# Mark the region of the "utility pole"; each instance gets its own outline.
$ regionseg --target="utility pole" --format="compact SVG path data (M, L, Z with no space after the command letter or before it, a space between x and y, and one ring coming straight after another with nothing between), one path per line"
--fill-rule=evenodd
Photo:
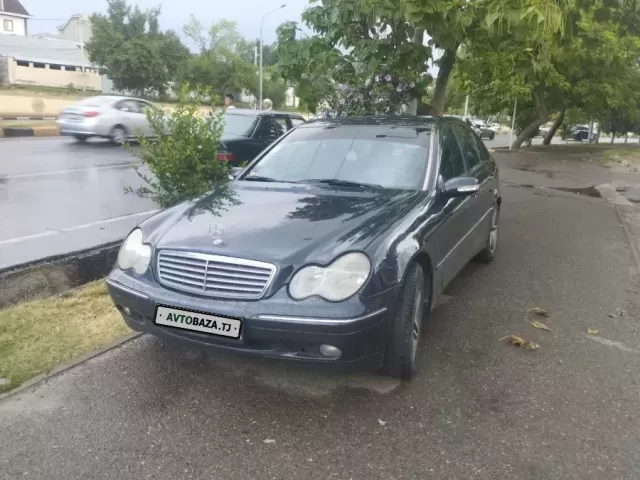
M467 118L469 114L469 95L467 95L465 101L464 117Z
M510 135L509 149L510 151L512 150L513 138L513 134L515 127L516 116L517 110L517 97L514 104L514 110L512 119L512 123Z
M81 55L82 59L81 72L81 76L83 80L82 85L82 91L84 92L86 89L86 77L84 61L85 61L84 45L83 24L84 20L81 13L78 17L79 26L80 44Z
M260 24L260 30L259 47L260 51L259 53L260 57L259 70L259 109L262 110L263 108L263 27L264 21L266 17L273 13L286 7L286 4L284 4L279 7L265 14L262 18Z

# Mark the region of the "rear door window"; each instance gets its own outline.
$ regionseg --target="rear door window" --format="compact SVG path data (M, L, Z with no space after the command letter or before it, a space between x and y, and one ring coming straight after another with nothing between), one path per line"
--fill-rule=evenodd
M451 127L447 125L443 129L442 133L441 154L441 160L439 173L444 181L464 175L466 168L464 157L459 144L458 139Z
M279 136L283 135L287 131L289 130L289 126L287 122L287 118L282 116L275 116L274 119L278 135Z
M475 139L476 135L471 130L460 125L456 125L455 128L456 132L460 139L461 145L464 152L469 170L473 171L481 162L480 156Z

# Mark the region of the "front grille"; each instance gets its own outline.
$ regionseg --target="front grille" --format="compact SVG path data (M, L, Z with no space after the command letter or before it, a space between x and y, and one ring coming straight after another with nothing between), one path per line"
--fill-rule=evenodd
M162 285L186 292L215 297L247 299L258 299L263 296L271 281L276 270L275 265L268 263L230 257L173 250L160 250L157 257L157 272L159 280Z

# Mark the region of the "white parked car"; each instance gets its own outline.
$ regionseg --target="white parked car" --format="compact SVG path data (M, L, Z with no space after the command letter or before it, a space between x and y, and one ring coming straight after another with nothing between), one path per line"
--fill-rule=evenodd
M56 121L60 134L74 137L81 142L93 137L107 138L115 143L122 144L136 137L138 132L147 137L152 137L153 133L145 114L147 108L157 109L152 103L133 97L104 95L86 98L63 110Z

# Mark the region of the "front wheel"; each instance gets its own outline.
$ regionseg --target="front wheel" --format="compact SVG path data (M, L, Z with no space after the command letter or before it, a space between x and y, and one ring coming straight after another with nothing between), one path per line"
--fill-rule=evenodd
M388 375L405 380L410 380L416 372L416 359L419 348L425 307L429 302L427 297L430 293L430 282L426 281L424 272L420 265L414 263L409 268L396 311L393 322L391 334L385 354L384 369Z
M491 133L489 137L490 140L494 140L495 134L496 133Z
M476 256L477 260L484 263L489 263L494 260L497 248L498 240L500 207L496 204L493 208L492 213L491 226L487 238L486 244L482 251Z

